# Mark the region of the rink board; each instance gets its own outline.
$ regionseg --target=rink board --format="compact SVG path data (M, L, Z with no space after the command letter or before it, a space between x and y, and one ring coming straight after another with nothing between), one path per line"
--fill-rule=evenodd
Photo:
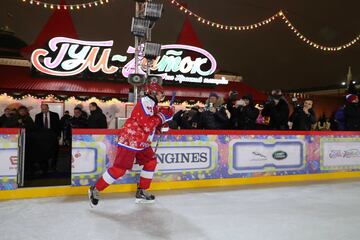
M305 175L310 174L320 174L338 172L356 172L360 170L360 134L352 132L307 132L279 131L196 131L182 130L180 131L173 131L161 137L157 153L158 162L157 171L154 176L154 182L173 182L194 180L243 179L256 177ZM76 130L73 136L73 163L72 186L93 185L96 180L113 162L115 158L117 146L116 142L117 138L116 131L108 130ZM134 165L133 171L131 171L115 184L135 184L138 180L139 166ZM155 138L153 146L157 139Z
M309 181L360 177L360 133L354 132L306 132L284 131L204 131L176 130L162 136L157 153L158 164L151 190L209 187L281 182ZM102 130L76 129L73 135L72 170L72 186L49 188L36 188L0 191L0 199L4 199L84 194L89 185L94 184L96 180L113 162L116 154L118 130ZM124 177L109 188L106 192L123 192L134 191L139 175L140 167L135 164L133 170L128 172Z
M19 129L12 129L0 128L0 190L12 190L17 188L18 161L19 153L19 141L20 133Z

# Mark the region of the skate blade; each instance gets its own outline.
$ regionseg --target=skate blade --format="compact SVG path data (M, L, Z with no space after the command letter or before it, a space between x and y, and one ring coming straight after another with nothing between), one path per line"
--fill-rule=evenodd
M89 188L88 190L88 194L89 204L91 208L95 208L97 206L93 204L92 205L91 198L91 192Z
M150 204L155 202L155 198L154 200L138 199L136 197L135 202L137 204L149 204L150 202Z

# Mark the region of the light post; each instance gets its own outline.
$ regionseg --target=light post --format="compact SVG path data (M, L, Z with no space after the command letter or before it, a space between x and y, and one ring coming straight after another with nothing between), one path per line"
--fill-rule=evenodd
M135 38L134 49L135 47L135 66L134 73L129 75L128 82L134 86L134 103L137 102L139 90L145 83L150 74L150 70L153 60L157 58L160 54L161 50L161 44L151 43L151 31L154 26L156 21L160 18L163 10L163 4L155 3L150 0L135 0L135 16L132 20L131 31ZM139 69L141 64L140 62L143 58L147 59L145 75L141 73Z

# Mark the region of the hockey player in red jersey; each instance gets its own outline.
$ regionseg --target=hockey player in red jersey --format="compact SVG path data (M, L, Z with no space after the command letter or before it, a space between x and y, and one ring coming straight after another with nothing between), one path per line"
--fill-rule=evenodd
M164 91L161 85L155 83L151 83L146 86L145 92L145 96L139 99L130 116L125 123L119 135L117 153L113 166L107 169L99 179L94 186L91 186L88 192L91 206L97 205L99 200L99 193L111 184L123 176L127 170L131 170L135 159L137 163L143 167L140 174L140 179L135 198L137 203L148 202L153 202L156 197L144 191L149 188L153 177L157 162L155 153L151 147L151 142L157 127L161 127L165 123L171 120L174 113L173 107L158 107L157 104L164 99Z

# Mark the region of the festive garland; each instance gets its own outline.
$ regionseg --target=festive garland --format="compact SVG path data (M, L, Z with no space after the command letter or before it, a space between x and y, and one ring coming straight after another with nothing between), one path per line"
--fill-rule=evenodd
M40 94L32 95L34 94L16 93L17 94L11 93L2 93L4 94L0 94L0 97L10 97L14 100L22 100L27 98L31 98L39 100L43 100L64 101L68 101L72 99L74 99L78 101L87 101L91 99L104 103L108 103L116 101L122 103L128 103L128 100L125 98L104 97L84 96L74 96L56 95L56 96L52 94ZM191 105L195 105L200 102L199 101L191 100L184 101L180 100L175 100L174 105L184 105L182 104ZM169 104L169 101L162 103L165 104Z
M325 46L317 43L311 40L307 37L302 34L290 21L283 11L281 10L268 18L253 24L245 25L228 25L216 22L203 17L196 13L190 10L176 0L169 0L173 5L177 7L180 11L188 15L195 18L201 23L217 29L228 31L243 31L256 29L264 26L272 22L277 19L280 19L295 35L297 37L305 43L311 47L325 51L339 51L350 47L356 43L360 40L360 34L357 34L355 38L344 44L336 46Z
M56 9L61 10L59 9L70 10L78 10L82 9L95 7L104 5L109 3L109 0L102 0L92 1L84 3L74 4L58 4L50 3L42 1L36 0L21 0L22 2L32 4L30 5L40 6L49 9L53 10Z

